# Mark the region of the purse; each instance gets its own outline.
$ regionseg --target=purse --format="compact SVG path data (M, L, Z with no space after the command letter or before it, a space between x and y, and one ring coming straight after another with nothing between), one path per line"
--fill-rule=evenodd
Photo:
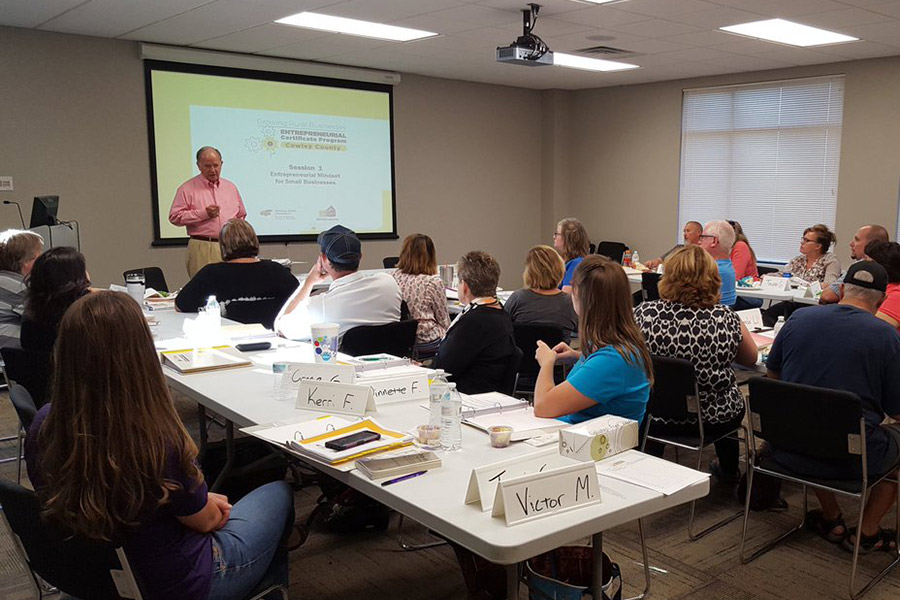
M590 588L593 571L592 548L588 546L564 546L543 554L526 561L525 577L529 590L529 600L581 600L585 597L592 597ZM611 561L607 553L602 553L603 566L602 600L621 600L623 585L619 566ZM610 597L609 592L615 585L616 591Z

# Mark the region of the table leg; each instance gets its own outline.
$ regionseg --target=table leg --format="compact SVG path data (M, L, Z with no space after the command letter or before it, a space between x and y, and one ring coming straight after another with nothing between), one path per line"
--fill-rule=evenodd
M507 584L507 594L506 596L507 600L518 600L519 584L519 563L505 565Z
M208 438L208 434L206 426L206 409L202 404L198 404L198 422L200 445L199 443L198 461L202 462L207 448Z
M215 492L219 490L229 475L234 461L234 425L232 421L226 420L226 435L225 439L226 445L226 461L220 473L209 490Z
M593 569L592 584L591 588L592 592L592 597L598 600L602 598L603 580L603 540L602 531L592 535L592 551Z

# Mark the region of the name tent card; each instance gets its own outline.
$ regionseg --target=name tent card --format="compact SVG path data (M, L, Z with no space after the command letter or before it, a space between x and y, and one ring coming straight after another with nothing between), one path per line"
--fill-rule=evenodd
M498 486L493 504L492 517L505 517L506 526L511 526L520 523L590 505L596 504L601 501L597 472L594 463L581 463L556 468L533 474L501 481Z
M818 298L822 294L823 290L821 283L817 281L813 281L806 289L803 297L810 298Z
M323 381L333 383L344 383L349 384L354 383L355 371L351 365L343 365L319 363L288 363L285 374L282 378L281 385L283 389L296 389L301 381Z
M762 277L760 290L767 292L785 292L790 290L790 279L788 278L777 276L767 276Z
M478 503L483 513L491 510L493 503L496 489L501 481L524 475L539 473L547 469L574 464L571 460L560 456L556 447L554 446L509 459L474 468L471 472L465 499L465 504Z
M298 386L298 392L296 404L296 409L360 416L364 416L367 411L376 411L371 387L351 384L335 383L323 381L301 381Z
M377 404L385 404L409 400L426 399L429 395L429 386L426 374L419 376L409 376L378 379L365 379L357 378L356 384L369 386L373 392L373 396Z

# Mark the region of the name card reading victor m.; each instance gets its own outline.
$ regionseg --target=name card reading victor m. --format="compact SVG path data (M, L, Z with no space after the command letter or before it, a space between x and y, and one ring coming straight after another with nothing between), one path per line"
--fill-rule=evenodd
M596 469L593 463L583 463L551 469L540 473L526 475L501 481L497 489L493 505L492 516L497 518L503 516L508 526L598 503L601 499Z
M354 383L355 371L354 367L350 365L342 365L318 363L287 363L285 374L282 378L281 383L282 389L296 389L301 381L323 381L333 383L341 383L350 384Z
M760 290L767 292L785 292L790 290L790 280L789 278L772 275L772 276L767 275L762 277Z
M524 475L539 473L549 469L573 464L573 460L562 457L555 446L512 458L474 468L471 472L465 499L465 504L478 503L483 513L491 510L498 484L503 481Z
M296 409L360 416L364 416L367 411L376 411L371 387L351 384L335 383L323 381L301 381L298 386L298 394L296 404Z

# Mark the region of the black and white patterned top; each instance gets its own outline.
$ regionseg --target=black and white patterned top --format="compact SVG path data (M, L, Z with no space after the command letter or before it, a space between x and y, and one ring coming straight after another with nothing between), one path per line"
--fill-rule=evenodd
M694 308L675 302L658 300L641 303L634 311L637 324L642 331L651 354L688 360L694 365L704 423L722 423L733 419L743 412L744 404L731 365L735 358L742 338L740 317L725 305L717 305L711 308Z

